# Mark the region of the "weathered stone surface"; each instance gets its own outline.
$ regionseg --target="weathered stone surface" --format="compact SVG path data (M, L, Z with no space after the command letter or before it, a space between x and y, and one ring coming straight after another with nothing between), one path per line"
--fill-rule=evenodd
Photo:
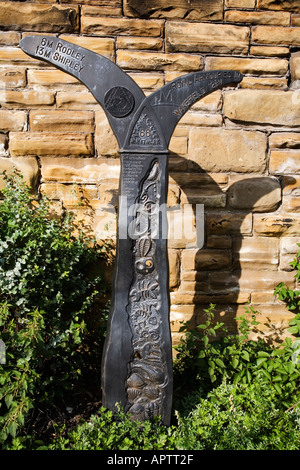
M33 69L28 71L27 75L28 77L28 83L30 87L36 90L40 90L45 87L57 91L67 91L71 89L76 90L83 90L84 86L74 77L64 72L57 69Z
M300 176L292 175L294 176L284 176L282 179L282 186L283 194L284 196L288 195L299 196L300 194Z
M0 99L2 107L15 107L22 108L33 107L46 106L53 105L55 101L54 94L49 91L38 91L26 90L22 91L8 90L0 91Z
M9 47L1 47L0 50L0 64L3 65L28 65L33 63L34 59L33 59L23 52L20 48L7 46ZM42 62L40 61L35 61L35 64L42 64Z
M295 98L295 92L286 92L278 90L248 90L244 89L239 91L227 92L224 98L224 110L225 116L232 120L243 122L276 125L295 127L300 126L300 103Z
M29 120L30 126L30 130L36 132L77 132L92 133L94 130L94 113L89 111L78 111L75 113L71 111L51 109L52 110L34 110L30 111Z
M257 8L260 9L282 10L292 11L299 12L300 14L300 6L298 0L279 0L281 1L275 0L258 0L257 4Z
M280 175L285 174L300 174L300 149L293 149L291 150L272 150L270 154L270 173Z
M179 70L187 72L199 70L203 69L203 61L202 57L196 55L169 53L171 54L159 53L119 50L117 53L117 62L118 66L125 70L127 69L136 70Z
M259 235L266 236L271 236L275 237L284 235L285 236L298 236L300 231L300 215L290 215L292 214L284 215L273 215L267 216L255 214L253 217L253 226L254 232Z
M290 60L291 68L291 77L292 81L300 80L300 54L298 51L297 53L293 53L291 56L291 62ZM300 102L300 97L299 100Z
M77 36L69 35L61 35L60 38L72 43L90 50L106 57L113 61L115 60L115 40L111 38L95 37Z
M189 158L198 165L205 171L233 171L245 173L246 172L259 172L263 171L266 165L266 149L267 143L265 135L261 132L220 129L214 129L196 128L190 130L189 151Z
M206 62L206 68L209 70L230 69L239 71L244 74L258 74L285 75L288 70L289 65L288 60L274 58L270 59L266 59L227 57L207 57Z
M231 10L225 12L225 22L242 23L249 23L253 25L258 24L275 25L290 26L290 13L286 12L276 12L264 11L266 12L250 11Z
M0 130L3 131L19 131L26 130L27 118L27 114L23 111L19 111L1 110L0 108Z
M104 18L92 16L83 16L81 19L81 30L83 34L106 36L124 35L129 36L153 36L151 37L162 36L163 21L159 20L149 20L122 18L112 18L106 17Z
M218 212L208 213L206 217L206 221L207 231L209 235L225 235L250 234L252 231L252 214L242 213Z
M40 32L74 32L78 30L78 7L74 6L64 6L53 4L41 4L22 2L11 2L6 1L1 2L0 17L0 27L4 29L11 30L42 31Z
M0 34L0 45L3 46L15 46L19 44L21 37L20 33L12 31L7 32L1 31Z
M284 237L280 239L280 269L286 271L292 271L295 269L291 266L291 262L296 258L299 251L299 247L300 239L299 237Z
M161 51L163 48L163 40L160 38L155 38L133 37L129 37L123 36L117 38L117 49L127 49L146 50Z
M288 88L288 82L286 78L278 78L270 77L266 78L256 77L245 77L242 82L241 84L241 88L258 89L278 89L287 90Z
M219 270L230 269L232 262L232 257L231 253L227 250L207 249L198 250L192 249L184 250L182 256L182 269L188 271L200 270L204 271L208 270L209 271Z
M263 237L249 237L245 238L235 238L233 242L233 269L239 269L276 270L279 263L279 240L275 238Z
M86 0L82 1L81 0L77 0L71 3L77 3L82 4L87 3L87 5L82 5L82 14L89 16L122 16L122 1L116 2L108 0L104 3L100 1L91 0L91 1ZM63 3L68 3L69 0L63 0L62 4Z
M12 70L11 66L10 68L4 68L0 70L0 87L5 89L12 88L18 88L26 86L26 73L25 68L20 68Z
M169 251L168 249L169 265L169 270L170 274L169 279L169 286L172 290L178 287L180 282L180 254L179 250L175 250L171 249Z
M10 139L9 148L12 156L23 156L27 155L38 156L50 155L57 156L61 155L66 156L90 156L93 152L93 143L91 134L81 133L60 133L38 132L23 132L10 133Z
M119 156L119 146L116 138L112 130L105 113L101 108L100 110L96 111L95 116L96 127L95 130L95 144L96 150L98 155L105 156Z
M43 183L40 187L42 193L52 200L60 200L64 202L69 206L71 205L75 206L82 202L82 199L94 200L98 200L98 186L94 185L63 184L59 183Z
M8 155L7 146L8 148L8 143L7 136L4 134L0 133L0 156L6 156Z
M149 18L147 17L162 18L183 18L191 20L216 21L222 20L222 9L223 5L221 0L209 0L205 2L201 0L176 0L172 2L172 9L162 0L155 0L151 2L141 2L138 0L125 0L124 9L126 15L131 16Z
M274 57L288 56L290 52L288 47L278 46L280 47L272 46L252 46L250 49L250 53L251 55L262 56L276 56Z
M85 158L83 159L77 158L41 157L41 172L43 181L57 181L63 183L97 183L109 179L119 179L120 171L120 163L119 159L99 158Z
M67 92L61 91L63 92L58 92L56 96L56 100L57 108L61 109L88 110L94 109L95 110L99 110L99 104L90 92L75 92L65 91Z
M300 148L300 133L294 132L279 132L275 133L272 133L269 138L269 147L272 148Z
M299 28L300 24L300 14L292 14L291 17L291 26L298 26Z
M249 43L249 28L231 25L217 25L201 23L167 22L166 27L166 43L167 51L172 52L204 52L227 53L232 53L247 54Z
M17 158L0 158L0 172L6 171L7 173L12 172L15 168L20 171L23 176L24 183L31 187L34 192L35 190L38 179L39 173L39 167L36 158L30 157L23 158L19 157ZM0 190L5 187L5 182L2 176L0 176Z
M254 26L252 30L252 40L254 43L279 45L296 46L300 46L300 39L299 28L295 27L273 26L264 26L260 25L258 26Z
M230 8L255 8L255 0L225 0L225 7Z
M227 292L233 289L252 292L252 290L260 291L269 290L273 290L279 282L283 282L292 287L294 282L292 273L275 271L255 270L245 269L241 271L222 273L210 273L210 288L211 292Z
M182 189L180 198L181 204L204 204L205 208L222 208L226 207L226 194L221 191L217 189L208 189L201 187L199 188L186 188Z
M246 210L256 212L268 212L275 211L278 207L281 201L281 187L279 182L276 178L266 177L262 177L258 178L249 178L234 182L229 188L228 193L228 203L230 208L237 210Z

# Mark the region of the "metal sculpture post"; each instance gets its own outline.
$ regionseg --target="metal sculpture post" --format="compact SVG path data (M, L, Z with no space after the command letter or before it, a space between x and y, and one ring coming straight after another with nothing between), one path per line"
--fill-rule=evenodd
M147 97L136 83L112 61L91 51L55 37L38 35L25 37L19 45L29 55L48 62L79 79L90 91L104 110L120 146L121 167L117 246L112 301L102 365L102 380L103 406L115 411L117 402L135 419L143 420L160 415L164 424L169 424L172 404L172 351L169 321L169 273L168 269L166 204L168 180L168 145L176 124L189 108L201 98L224 85L237 83L242 80L242 75L237 71L222 70L190 73L174 80Z

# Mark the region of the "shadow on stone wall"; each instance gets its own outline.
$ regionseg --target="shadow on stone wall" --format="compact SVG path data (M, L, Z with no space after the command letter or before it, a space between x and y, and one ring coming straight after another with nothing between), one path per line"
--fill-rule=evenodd
M240 174L233 177L230 185L225 182L218 183L198 165L176 155L170 161L170 174L172 181L177 183L188 204L193 204L194 217L196 216L195 203L204 203L204 245L200 249L192 243L185 246L176 244L175 240L169 239L169 248L183 248L182 255L179 286L171 288L171 327L175 338L179 327L179 321L190 320L192 325L202 323L204 316L203 310L211 303L215 304L215 320L224 322L229 332L233 334L238 332L236 317L241 314L241 306L250 304L253 286L259 291L261 286L259 285L262 271L277 269L278 261L270 253L270 246L279 242L271 237L257 237L253 232L253 212L266 213L276 211L281 203L281 186L278 178L266 176L249 176ZM280 326L272 335L273 340L281 336ZM185 171L179 170L181 165L191 165Z

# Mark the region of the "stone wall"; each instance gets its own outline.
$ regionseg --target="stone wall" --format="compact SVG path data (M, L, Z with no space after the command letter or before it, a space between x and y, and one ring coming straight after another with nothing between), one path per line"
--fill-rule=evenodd
M300 233L300 0L175 0L171 6L164 0L143 1L139 0L0 1L0 169L19 168L35 192L41 191L52 199L54 210L59 213L64 208L71 209L92 228L99 240L114 236L119 170L118 146L104 113L89 91L75 79L47 64L28 57L18 46L21 38L29 34L55 35L108 57L129 73L148 94L182 74L199 70L234 69L245 74L241 85L216 91L199 102L180 120L170 144L169 214L170 226L169 246L172 332L176 343L181 320L199 321L208 303L215 302L217 315L235 332L235 316L243 314L248 303L261 312L266 334L280 333L290 317L284 305L274 299L272 290L281 280L294 287L294 275L289 264L297 252ZM205 241L202 250L197 247L194 228L196 207L204 203ZM81 199L88 200L88 206L80 204Z

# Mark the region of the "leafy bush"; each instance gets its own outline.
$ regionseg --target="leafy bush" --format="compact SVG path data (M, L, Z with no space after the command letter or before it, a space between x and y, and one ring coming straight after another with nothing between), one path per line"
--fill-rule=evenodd
M5 441L9 435L15 436L19 426L23 426L29 410L38 404L52 402L63 394L78 378L84 365L82 352L80 348L87 333L85 315L89 310L96 295L103 284L100 275L93 267L101 254L94 241L83 235L81 230L75 238L73 234L76 228L72 214L67 214L60 220L56 217L51 216L49 201L43 196L37 200L31 196L30 189L23 184L21 175L5 175L6 187L2 192L4 198L0 206L0 338L6 348L6 360L0 363L0 442Z

